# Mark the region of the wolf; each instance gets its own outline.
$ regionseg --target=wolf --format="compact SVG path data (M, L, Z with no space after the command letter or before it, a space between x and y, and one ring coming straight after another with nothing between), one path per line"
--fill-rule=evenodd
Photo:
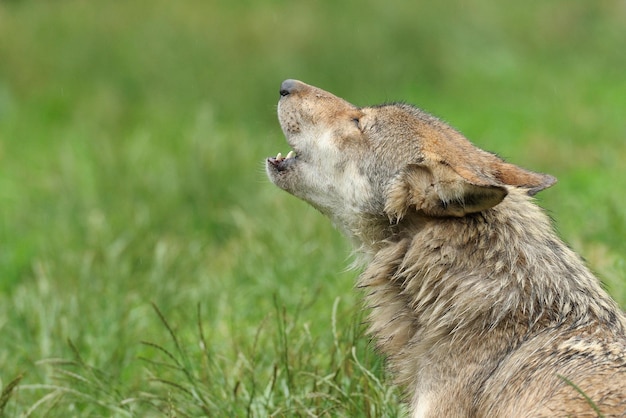
M353 243L364 268L356 286L363 289L370 332L378 350L384 355L395 382L402 388L409 409L413 417L561 417L626 416L626 317L579 257L557 237L549 219L534 202L532 196L556 183L555 177L523 169L479 148L446 123L413 106L400 102L360 108L326 91L295 80L285 80L280 87L278 118L291 152L266 159L266 172L273 184L310 204L329 218Z

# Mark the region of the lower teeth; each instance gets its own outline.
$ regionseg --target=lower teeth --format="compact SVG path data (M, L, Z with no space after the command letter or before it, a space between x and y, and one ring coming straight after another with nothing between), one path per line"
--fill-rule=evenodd
M283 157L281 152L280 154L280 152L276 155L275 160L280 162L281 161L295 157L296 155L294 151L290 151L287 155L286 157Z

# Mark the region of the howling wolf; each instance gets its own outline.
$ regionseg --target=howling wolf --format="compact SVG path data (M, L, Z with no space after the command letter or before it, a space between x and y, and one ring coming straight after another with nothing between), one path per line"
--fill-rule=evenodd
M274 184L317 208L352 240L365 266L358 282L370 311L369 330L383 354L415 417L548 417L626 416L626 317L577 255L557 237L548 218L534 202L531 196L555 183L555 177L522 169L474 146L460 133L434 117L410 105L399 103L360 108L323 90L295 80L286 80L281 84L278 111L279 122L293 152L266 159L266 172Z

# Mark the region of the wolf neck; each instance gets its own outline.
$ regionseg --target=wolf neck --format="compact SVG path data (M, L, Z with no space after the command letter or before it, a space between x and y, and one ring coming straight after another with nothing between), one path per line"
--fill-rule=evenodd
M399 382L410 387L415 384L415 376L424 376L424 361L434 347L449 344L451 352L447 355L464 355L454 352L454 347L462 347L470 340L480 334L488 347L490 337L508 340L507 344L514 346L521 335L527 337L547 327L560 323L583 324L612 323L623 328L625 324L609 314L615 308L596 280L575 254L556 237L546 216L528 197L520 193L511 193L502 203L487 212L462 218L421 220L409 224L408 233L399 232L373 244L363 243L372 260L359 279L359 285L366 293L366 303L371 308L370 331L377 341L378 348L389 358L391 368L396 370Z

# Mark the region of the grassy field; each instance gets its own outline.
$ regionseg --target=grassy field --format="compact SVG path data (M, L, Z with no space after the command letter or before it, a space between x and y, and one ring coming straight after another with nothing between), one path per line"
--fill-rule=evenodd
M315 1L130 1L120 2L12 0L0 4L0 416L62 417L73 416L400 416L398 392L388 387L381 363L363 334L358 292L352 290L356 272L347 271L350 247L319 213L269 184L263 171L263 158L287 149L274 113L279 83L286 78L299 78L363 105L392 100L409 101L449 121L479 145L525 167L557 176L560 183L538 196L541 205L550 212L563 239L584 256L622 306L626 306L626 53L626 7L624 2L537 1L500 4L486 0L437 2Z

